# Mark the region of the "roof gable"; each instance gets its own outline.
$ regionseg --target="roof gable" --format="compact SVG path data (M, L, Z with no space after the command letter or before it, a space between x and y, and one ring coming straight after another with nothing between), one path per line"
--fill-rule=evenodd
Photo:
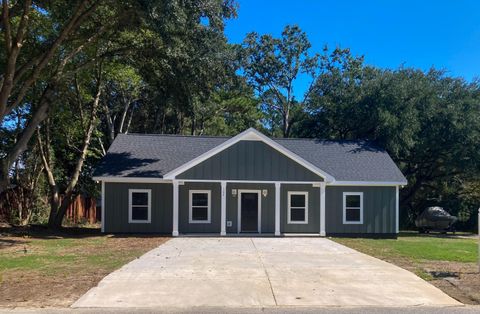
M334 177L292 152L273 140L252 128L250 128L226 141L188 162L171 171L164 175L164 179L175 179L177 175L178 175L193 167L233 145L243 140L249 140L260 141L268 145L277 151L283 154L297 163L321 177L328 182L335 181Z
M192 167L177 175L176 178L184 180L188 179L193 180L227 180L250 181L277 181L316 182L325 181L322 177L301 165L292 159L281 153L265 143L257 140L241 140Z

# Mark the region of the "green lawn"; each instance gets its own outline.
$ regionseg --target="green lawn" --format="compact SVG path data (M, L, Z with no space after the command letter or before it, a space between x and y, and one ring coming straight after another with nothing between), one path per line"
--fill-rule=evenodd
M397 239L374 239L340 238L335 238L332 240L365 253L377 257L385 259L394 258L404 258L417 261L424 260L439 261L462 262L476 262L478 257L478 240L474 239L468 239L426 235L418 235L410 233L401 233Z
M430 235L421 235L414 233L401 233L397 239L375 239L353 238L332 238L334 241L364 253L398 265L412 271L425 280L432 280L433 278L427 269L432 269L432 263L439 262L462 263L475 263L478 258L478 239L472 238L464 238ZM441 271L444 269L437 269Z
M0 307L8 307L25 306L29 307L56 306L62 307L69 305L89 289L94 286L107 274L168 240L168 238L154 235L150 236L139 235L119 236L102 235L96 230L86 230L66 229L61 232L51 232L42 229L12 228L0 230Z
M0 250L0 273L11 270L34 270L48 275L71 271L79 268L88 269L94 268L95 269L101 268L106 271L110 271L121 266L125 263L144 253L144 248L136 249L133 247L129 250L123 250L107 245L108 237L78 238L74 239L64 238L58 238L40 239L27 237L18 239L19 243L10 249Z
M21 236L9 236L0 238L0 284L2 276L11 272L34 272L41 275L67 274L74 272L88 273L93 272L107 273L138 257L150 249L164 242L167 238L155 237L137 237L133 235L129 237L117 237L95 234L79 236L75 235L63 235L59 236L53 235L36 234Z

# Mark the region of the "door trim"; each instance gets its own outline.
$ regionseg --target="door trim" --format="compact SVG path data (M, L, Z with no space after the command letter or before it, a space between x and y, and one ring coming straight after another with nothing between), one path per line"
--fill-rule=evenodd
M237 220L237 234L241 233L241 213L242 209L241 202L241 194L244 193L256 193L258 196L258 233L261 234L261 198L262 194L260 190L239 189L237 195L238 200L237 201L237 215L238 213Z

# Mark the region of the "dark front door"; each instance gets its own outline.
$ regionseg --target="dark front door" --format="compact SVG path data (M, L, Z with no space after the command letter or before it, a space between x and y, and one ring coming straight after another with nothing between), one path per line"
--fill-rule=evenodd
M258 232L258 193L241 193L241 232Z

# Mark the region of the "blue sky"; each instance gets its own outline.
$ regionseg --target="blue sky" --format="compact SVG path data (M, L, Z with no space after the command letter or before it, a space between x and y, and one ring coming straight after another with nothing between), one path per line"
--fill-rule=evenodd
M427 0L383 0L332 1L322 0L238 0L239 4L238 19L228 21L226 32L229 42L240 43L248 32L255 31L261 34L269 33L278 37L286 24L297 24L306 32L313 46L312 50L320 52L325 43L330 47L339 46L350 49L354 55L365 55L365 63L385 68L396 68L402 65L428 70L432 66L447 70L450 75L463 77L469 81L476 77L480 77L480 0L450 0L431 1ZM307 83L303 79L298 83L297 92L304 89Z

